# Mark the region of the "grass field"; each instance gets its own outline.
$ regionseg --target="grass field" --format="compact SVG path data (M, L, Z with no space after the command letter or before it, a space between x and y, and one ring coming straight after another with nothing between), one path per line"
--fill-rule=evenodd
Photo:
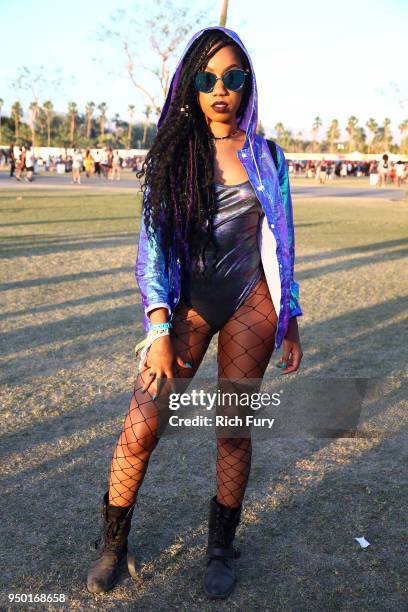
M14 189L0 194L2 276L1 280L2 478L2 609L7 608L7 593L65 593L69 610L322 610L400 611L406 609L408 592L406 511L407 505L408 416L406 411L408 203L364 198L295 200L296 272L304 316L300 322L304 355L301 375L379 378L377 394L368 401L362 425L371 434L364 437L336 439L273 439L254 445L253 462L237 543L243 555L237 563L239 583L227 603L209 603L201 593L208 502L215 489L214 440L201 436L163 438L153 454L134 517L130 541L140 568L140 582L134 582L125 574L119 586L109 593L95 597L86 591L85 575L92 556L88 543L99 535L99 504L106 487L111 456L127 410L135 374L133 346L143 336L139 296L133 274L139 224L140 201L136 195L120 192L79 196L74 190L18 191ZM207 376L215 375L215 338L200 369ZM265 376L278 377L274 354ZM363 551L353 538L364 535L371 545Z

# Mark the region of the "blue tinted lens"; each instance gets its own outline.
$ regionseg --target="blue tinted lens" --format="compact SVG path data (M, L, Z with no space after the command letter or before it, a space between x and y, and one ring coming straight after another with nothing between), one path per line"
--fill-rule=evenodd
M245 72L240 69L232 69L223 75L223 82L226 88L232 91L236 91L242 88L245 80Z
M196 74L195 80L195 84L197 89L202 92L210 92L214 86L216 81L216 76L209 72L205 71L201 71Z

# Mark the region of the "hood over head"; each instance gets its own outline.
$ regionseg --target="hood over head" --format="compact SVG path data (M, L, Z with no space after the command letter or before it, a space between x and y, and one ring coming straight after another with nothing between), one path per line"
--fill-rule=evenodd
M157 124L159 129L167 114L177 86L184 58L194 41L205 32L211 30L220 30L226 34L239 45L246 56L250 67L252 82L252 91L243 115L238 122L238 127L247 132L246 142L250 139L252 140L256 132L258 120L258 99L256 81L253 66L249 54L237 33L221 26L213 26L202 29L194 34L186 46L175 69L161 114Z

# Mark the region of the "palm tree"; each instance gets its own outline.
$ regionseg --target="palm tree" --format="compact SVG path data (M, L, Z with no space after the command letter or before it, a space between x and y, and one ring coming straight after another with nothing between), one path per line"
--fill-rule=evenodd
M53 110L53 105L51 101L48 100L43 103L43 109L46 116L47 132L47 146L50 147L51 145L51 121Z
M133 122L135 111L135 106L131 104L129 106L128 104L129 120L128 126L127 141L127 148L130 149L130 147L132 139L132 134Z
M152 106L148 105L145 105L145 109L144 112L146 119L144 123L144 131L143 136L142 145L145 146L147 139L147 131L150 124L149 117L152 111Z
M35 146L36 128L36 124L39 111L39 105L36 101L32 101L29 106L30 118L32 137L32 144L33 148Z
M15 125L15 138L16 144L18 144L19 138L19 134L20 118L22 117L23 111L23 110L19 101L16 101L12 107L11 112L12 110L12 115L14 119Z
M356 135L358 119L354 115L350 117L349 117L347 125L346 130L349 134L348 148L348 152L352 152L355 148L356 139Z
M400 152L402 154L404 154L407 148L406 145L405 141L406 137L405 135L408 131L408 119L405 119L398 127L400 131L401 135Z
M370 153L371 145L372 147L373 140L378 129L378 125L374 118L368 118L370 119L366 122L366 126L369 131L372 135L371 140L368 146L368 153Z
M313 140L313 147L315 150L318 149L317 143L317 139L320 126L322 125L322 121L320 117L318 116L314 119L312 128Z
M92 118L95 107L95 103L91 101L86 104L85 110L86 120L86 138L88 139L90 138L92 123Z
M75 102L70 102L68 105L68 113L70 125L70 146L73 147L74 145L74 139L75 131L76 119L78 110L77 105Z
M0 100L0 145L2 141L1 119L1 114L4 103L4 101L1 97Z
M283 124L282 122L278 122L274 127L275 130L277 134L277 139L278 141L280 137L283 133L285 129Z
M385 152L389 150L391 144L392 136L390 128L391 120L392 119L386 118L385 118L383 122L383 151Z
M107 105L104 101L98 105L98 109L100 112L99 120L100 126L100 133L102 137L104 136L106 120Z
M327 131L327 140L329 144L329 152L334 152L334 150L335 142L339 140L341 135L339 127L339 123L337 119L333 119L328 130Z

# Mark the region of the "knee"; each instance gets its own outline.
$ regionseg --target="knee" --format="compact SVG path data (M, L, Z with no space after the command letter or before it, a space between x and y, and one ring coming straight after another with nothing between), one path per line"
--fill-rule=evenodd
M145 433L147 432L139 432L133 429L131 431L123 432L121 441L122 445L126 447L130 455L140 458L148 457L158 443L158 439L153 432Z

